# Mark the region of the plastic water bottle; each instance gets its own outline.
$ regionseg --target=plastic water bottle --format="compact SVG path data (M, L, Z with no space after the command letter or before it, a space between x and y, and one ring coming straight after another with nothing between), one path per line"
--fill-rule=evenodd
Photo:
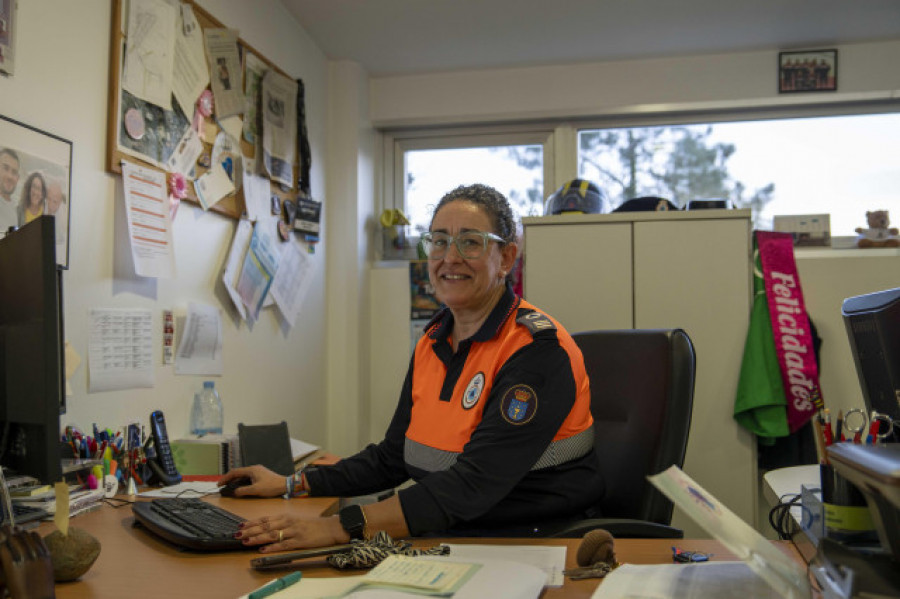
M224 411L220 397L215 389L213 381L204 381L202 391L195 393L191 416L191 433L196 435L219 434L223 432Z

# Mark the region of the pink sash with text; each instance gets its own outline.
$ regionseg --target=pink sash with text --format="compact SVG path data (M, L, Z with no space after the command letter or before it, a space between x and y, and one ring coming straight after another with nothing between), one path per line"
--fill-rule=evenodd
M756 235L775 345L787 402L787 419L790 432L795 432L809 420L823 404L818 378L818 372L812 336L794 257L792 234L758 231Z

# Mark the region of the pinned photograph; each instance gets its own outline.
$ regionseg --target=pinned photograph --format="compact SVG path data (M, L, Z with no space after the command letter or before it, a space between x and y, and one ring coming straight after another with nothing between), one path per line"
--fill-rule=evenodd
M0 115L0 237L11 228L18 228L42 215L53 215L56 220L56 249L57 263L64 268L68 268L68 243L71 203L71 182L72 142Z

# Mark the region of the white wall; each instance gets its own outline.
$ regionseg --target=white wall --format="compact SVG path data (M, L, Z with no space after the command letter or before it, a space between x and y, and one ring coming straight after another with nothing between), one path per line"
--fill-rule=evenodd
M115 307L151 309L154 321L154 346L161 357L161 314L166 307L183 313L190 301L219 306L225 319L224 348L225 376L214 379L225 404L225 430L235 431L237 422L257 423L287 420L292 435L320 444L325 444L326 388L324 348L326 339L324 275L327 254L323 243L316 250L317 274L296 328L286 331L275 309L266 309L253 328L233 322L234 312L218 281L236 221L182 203L174 227L178 275L170 281L135 277L126 240L121 179L105 171L109 42L111 4L110 0L30 0L19 2L16 70L14 77L0 78L0 113L74 141L70 269L64 276L66 338L83 359L88 358L88 309ZM242 38L293 78L303 78L306 88L308 126L313 154L312 179L314 196L324 197L327 88L327 63L321 52L278 0L202 0L200 5L227 26L238 29ZM88 393L87 362L83 362L70 383L74 391L61 424L116 426L133 421L145 422L151 409L164 409L172 437L187 433L190 402L205 376L175 376L172 366L163 366L157 357L155 388L96 393Z
M900 57L900 40L839 46L838 92L834 93L796 94L778 95L777 90L777 48L765 51L568 65L501 69L372 78L370 95L372 122L377 126L387 127L426 124L444 124L516 121L520 120L629 115L637 116L674 111L823 103L858 100L874 95L896 97L900 86L900 71L894 67Z

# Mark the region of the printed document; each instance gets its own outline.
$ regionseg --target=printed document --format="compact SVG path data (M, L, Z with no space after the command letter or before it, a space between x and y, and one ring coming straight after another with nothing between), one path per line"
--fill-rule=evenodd
M204 33L210 76L210 85L214 98L214 109L217 120L244 112L244 104L242 74L237 42L238 38L237 31L226 29L205 29Z
M171 278L175 275L174 241L167 192L166 176L163 172L122 161L124 193L130 242L135 271L138 275L146 277Z
M186 320L176 356L175 374L221 375L224 371L223 356L223 330L220 312L217 307L191 302L189 306Z
M411 599L418 596L451 596L455 599L537 599L541 594L546 577L541 570L531 565L499 559L488 559L471 562L455 559L451 556L402 557L403 568L412 566L408 572L400 571L402 578L392 580L399 582L408 575L413 580L422 574L418 564L437 564L443 567L436 570L430 565L426 570L434 574L435 585L442 590L430 590L426 587L393 584L374 586L370 584L381 575L375 572L387 563L393 570L392 560L397 560L401 556L392 556L365 576L355 576L323 578L306 578L272 595L272 599ZM454 582L454 586L446 586L443 581L451 582L462 573L461 584Z
M245 54L245 117L243 123L243 138L249 143L255 145L258 134L258 120L259 116L261 83L263 76L269 67L255 54L248 50Z
M241 218L235 231L222 278L227 291L242 320L248 319L246 309L237 288L243 262L250 243L253 230L253 224L247 220Z
M126 45L122 83L122 88L137 97L167 110L172 108L171 102L177 19L177 9L164 0L131 0L129 4Z
M294 188L293 166L295 155L297 129L296 124L296 114L297 82L269 69L264 75L262 81L262 123L263 129L262 158L263 164L271 180L276 181L290 188ZM257 160L261 159L257 154Z
M304 296L310 287L316 264L307 254L292 234L290 241L283 244L283 248L278 269L272 284L272 295L278 308L292 328L294 326L301 309Z
M154 386L152 318L150 311L145 309L90 309L90 333L88 353L89 371L89 391L94 392Z
M173 93L179 105L189 120L193 118L193 109L201 93L210 84L209 71L206 62L203 34L192 8L190 4L182 4L175 35L175 47L173 77Z
M264 229L265 225L261 221L254 226L248 251L246 252L237 284L237 289L242 301L247 308L249 316L254 320L258 320L258 315L266 300L271 284L279 265L279 258L280 254L277 243L272 234Z

